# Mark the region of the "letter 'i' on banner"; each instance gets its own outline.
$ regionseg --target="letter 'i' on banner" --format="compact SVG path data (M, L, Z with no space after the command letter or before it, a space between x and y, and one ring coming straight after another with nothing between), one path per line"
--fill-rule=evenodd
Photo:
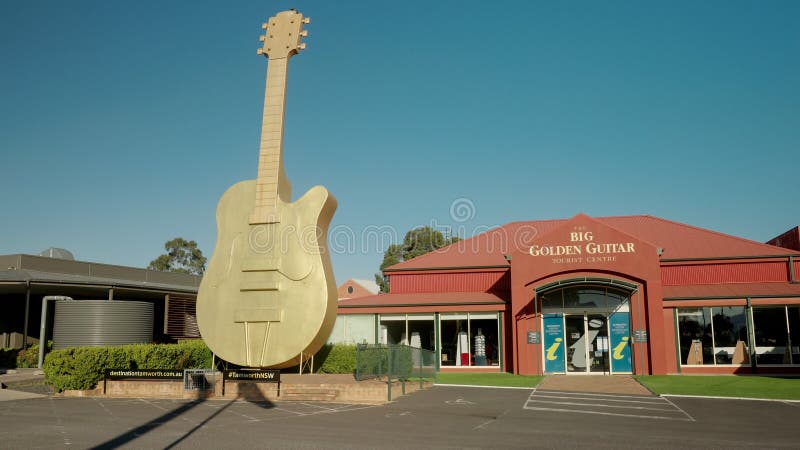
M543 314L543 331L544 337L543 341L544 347L545 371L549 373L565 372L565 347L563 327L563 319L561 314Z
M630 327L629 312L616 312L609 316L610 337L611 369L614 372L632 372L631 358Z

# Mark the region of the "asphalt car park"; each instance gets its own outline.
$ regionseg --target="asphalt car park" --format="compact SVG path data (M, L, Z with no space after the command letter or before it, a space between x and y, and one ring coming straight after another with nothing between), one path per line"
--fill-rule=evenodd
M530 448L534 447L657 448L797 448L800 438L800 403L647 396L608 396L533 390L436 386L380 406L307 402L184 401L168 400L47 397L0 402L0 448L341 448Z

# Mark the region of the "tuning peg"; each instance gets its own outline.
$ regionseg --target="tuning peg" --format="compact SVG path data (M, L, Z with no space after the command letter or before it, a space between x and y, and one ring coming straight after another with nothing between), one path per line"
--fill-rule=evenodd
M297 48L300 50L305 50L306 48L306 43L300 43Z
M267 29L268 25L267 23L262 23L261 28L265 30Z
M264 52L263 48L258 48L257 51L257 55L261 55L265 53Z
M308 35L308 31L307 30L303 30L300 32L300 36L305 37L309 36Z
M306 24L310 24L311 20L310 17L306 17L303 19L303 23Z
M264 35L260 35L259 37L259 41L261 42L265 42L266 38L266 36Z

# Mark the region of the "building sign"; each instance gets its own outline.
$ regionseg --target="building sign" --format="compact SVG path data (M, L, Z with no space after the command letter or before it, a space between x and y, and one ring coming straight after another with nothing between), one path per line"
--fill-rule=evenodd
M535 244L530 247L528 253L535 257L550 257L553 263L559 264L566 263L582 263L611 262L616 261L618 255L623 254L636 253L635 242L598 242L594 240L594 233L590 231L585 231L585 227L576 227L574 231L568 232L569 244Z
M280 383L280 370L269 369L260 370L256 369L250 370L227 370L223 371L223 380L239 381L262 382Z
M633 337L635 343L647 343L648 339L647 334L647 330L634 330Z
M565 372L565 349L563 323L563 319L561 314L544 314L543 318L544 332L544 348L545 372Z
M183 380L183 370L155 369L106 369L104 372L104 378L107 380L159 380L170 379Z
M280 388L281 384L280 377L280 370L276 369L242 369L238 370L224 370L222 373L223 377L222 384L222 395L224 396L226 392L226 382L234 381L238 382L263 383L277 383L277 395L280 396Z
M540 334L538 331L528 331L527 334L527 343L530 344L539 344L541 343Z

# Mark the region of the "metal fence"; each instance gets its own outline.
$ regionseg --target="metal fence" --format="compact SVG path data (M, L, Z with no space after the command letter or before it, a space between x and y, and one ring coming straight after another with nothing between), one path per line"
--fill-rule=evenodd
M213 369L184 369L183 381L184 385L184 390L206 391L214 389L216 375L216 371Z
M360 381L368 379L385 379L389 387L389 396L391 400L391 386L393 381L397 380L403 383L403 389L405 393L405 382L410 380L419 381L421 387L426 378L435 381L437 370L435 355L434 351L403 345L384 345L358 344L356 358L356 379Z

